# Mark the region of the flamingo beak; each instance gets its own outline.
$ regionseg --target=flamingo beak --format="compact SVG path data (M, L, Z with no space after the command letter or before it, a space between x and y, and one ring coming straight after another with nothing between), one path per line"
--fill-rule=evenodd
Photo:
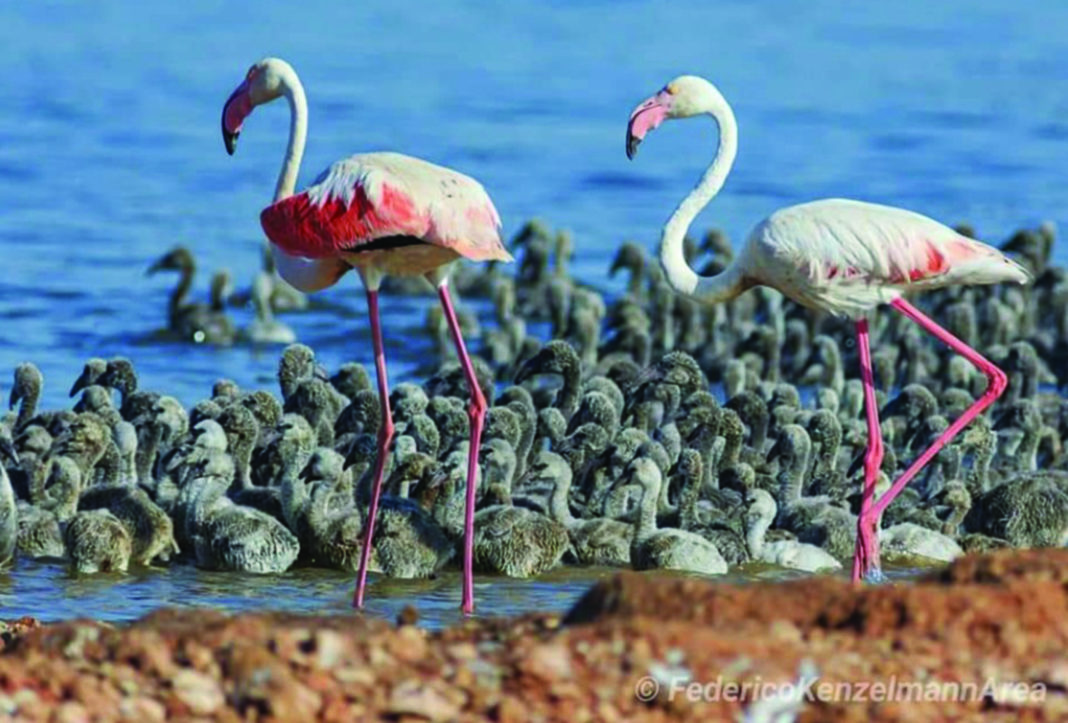
M626 152L628 159L632 159L636 154L638 147L648 132L659 126L668 116L672 106L673 96L664 89L637 106L631 114L627 129L626 146Z
M253 106L250 95L248 81L246 80L239 85L224 104L221 120L222 133L225 147L228 154L233 156L236 146L236 141L240 134L244 119L251 113Z
M70 389L69 396L73 397L80 391L90 386L90 374L88 370L84 370L80 376L76 380Z

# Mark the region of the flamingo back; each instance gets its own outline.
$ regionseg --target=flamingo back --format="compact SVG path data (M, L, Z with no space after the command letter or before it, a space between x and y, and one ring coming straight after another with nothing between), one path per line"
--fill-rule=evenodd
M511 260L500 236L500 218L489 196L477 181L458 172L398 153L378 152L355 155L332 164L304 191L268 206L261 212L261 223L268 238L289 255L311 258L337 257L380 239L391 237L412 237L424 243L447 249L473 261Z
M990 284L1005 282L1025 283L1031 278L1028 271L993 247L961 235L946 226L923 215L903 209L844 199L830 199L792 206L776 212L756 226L748 239L746 265L749 275L805 305L837 314L857 317L881 303L887 303L907 291L937 288L951 285Z

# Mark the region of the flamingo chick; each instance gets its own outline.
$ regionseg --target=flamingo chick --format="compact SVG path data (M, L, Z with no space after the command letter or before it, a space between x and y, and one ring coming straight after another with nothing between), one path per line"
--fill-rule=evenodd
M463 341L446 282L454 261L463 258L474 261L511 261L500 234L500 219L492 201L478 182L460 173L402 154L383 152L353 155L329 166L304 192L293 194L306 140L308 112L304 89L293 68L280 58L265 58L250 67L243 81L225 103L222 114L222 133L227 152L232 154L245 119L255 107L285 96L291 111L289 140L272 203L261 212L261 225L273 245L278 271L284 280L301 291L312 292L334 285L349 268L356 268L366 289L382 415L372 493L354 600L355 607L362 607L368 563L388 449L394 432L378 306L378 293L384 275L424 276L436 287L469 388L470 441L468 458L464 542L462 610L473 613L473 525L479 444L487 406Z
M903 298L903 293L961 285L1029 282L1030 272L997 250L963 235L936 221L907 210L850 200L828 199L793 206L777 211L754 227L742 249L720 274L702 277L691 268L684 255L684 238L691 222L724 185L736 155L738 129L731 107L711 82L695 76L679 76L632 111L627 128L626 153L632 159L646 134L666 120L710 115L719 127L719 144L715 158L691 193L680 203L663 228L658 256L668 282L676 291L709 303L728 301L754 286L769 286L806 307L855 320L869 436L864 464L865 476L852 579L880 578L876 523L885 509L917 473L951 440L1000 396L1008 383L1006 373L930 319ZM869 341L869 314L884 302L912 320L977 367L988 378L988 389L924 451L877 501L873 499L884 448L880 432Z

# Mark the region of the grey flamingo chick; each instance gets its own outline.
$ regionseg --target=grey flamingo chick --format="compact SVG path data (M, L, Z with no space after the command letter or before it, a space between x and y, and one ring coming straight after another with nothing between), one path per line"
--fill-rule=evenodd
M697 534L676 529L657 529L656 516L662 478L661 470L654 461L646 457L637 457L630 465L628 472L641 486L643 492L640 507L639 523L634 527L631 548L632 566L637 570L664 569L694 572L707 575L716 575L726 573L729 567L714 544Z
M746 526L746 537L752 560L789 569L813 572L842 569L842 563L818 546L793 540L766 541L766 534L777 514L777 504L770 493L760 488L751 488L747 494L748 509L745 516Z
M810 459L811 441L805 428L795 424L784 425L775 444L768 454L768 461L778 459L781 465L777 476L778 490L778 526L796 533L801 541L819 545L837 558L846 558L852 555L855 542L856 518L847 510L836 505L826 496L811 497L802 495Z
M191 288L196 269L194 258L191 252L183 246L177 246L152 264L145 273L150 276L162 271L176 271L179 275L179 280L168 301L168 328L183 339L197 343L208 343L222 345L229 345L233 342L234 334L232 323L224 313L212 309L211 305L200 303L187 303L186 298Z
M188 483L196 492L192 511L187 517L198 565L208 569L227 570L258 573L280 573L288 569L298 557L299 545L296 536L274 517L255 509L235 504L224 495L234 479L234 466L231 456L216 452L200 465L199 474Z
M107 366L107 361L98 357L92 357L84 364L82 372L72 385L69 396L73 398L78 392L90 386L99 384L98 380L102 377L106 370Z
M959 544L949 536L918 524L909 522L903 522L878 531L882 554L889 559L900 558L911 560L918 558L939 562L949 562L964 554Z
M123 572L127 570L132 552L132 542L126 526L116 517L106 509L79 511L67 525L63 535L71 567L76 572L82 574L92 574L100 572Z
M454 556L455 548L429 514L414 502L405 498L388 495L380 497L378 515L369 562L369 570L392 578L413 579L432 577ZM321 449L315 453L302 474L304 478L319 477L332 480L318 483L310 494L301 525L312 542L312 555L316 563L327 567L348 571L358 571L366 513L350 501L338 508L338 500L347 496L337 494L337 486L343 484L343 456L331 450Z
M515 455L510 446L498 439L488 441L483 448L483 463L486 494L496 496L500 503L480 510L475 517L474 563L477 569L516 578L526 578L539 575L559 564L570 543L567 529L560 522L528 509L512 506L511 501L511 483L516 465Z
M631 540L633 536L633 525L607 518L575 519L572 515L568 503L573 474L567 462L555 453L542 451L536 457L530 471L532 478L551 484L553 488L550 504L551 517L566 528L571 544L570 552L577 564L590 566L629 567L631 563Z
M177 554L179 550L174 534L173 522L166 512L149 498L145 491L135 486L121 486L95 487L85 491L79 501L79 510L105 509L112 513L127 529L131 540L131 553L133 561L142 566L150 566L157 558L168 562L172 554Z

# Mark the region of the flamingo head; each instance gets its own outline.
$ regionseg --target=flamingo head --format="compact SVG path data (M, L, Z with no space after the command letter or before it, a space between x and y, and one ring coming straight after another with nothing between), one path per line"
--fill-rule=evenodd
M699 76L685 75L676 78L667 84L657 93L641 103L631 113L627 130L626 151L628 158L633 159L640 144L648 132L656 128L665 120L691 117L707 112L709 97L719 97L713 85Z
M286 76L294 73L292 67L283 59L267 57L250 66L242 83L233 92L224 105L221 122L223 139L228 154L232 155L245 120L256 106L272 101L284 94L286 85Z

